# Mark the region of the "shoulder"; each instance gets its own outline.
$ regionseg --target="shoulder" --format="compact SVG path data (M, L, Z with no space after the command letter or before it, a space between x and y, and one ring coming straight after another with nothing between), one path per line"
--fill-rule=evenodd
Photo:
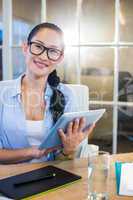
M0 101L3 102L9 98L7 97L13 96L11 95L15 94L16 90L16 79L12 80L0 81Z
M11 87L15 86L16 82L16 79L12 80L10 80L0 81L0 89L7 88L7 87Z
M8 80L0 81L0 89L7 88L7 87L10 88L19 88L21 84L22 76L25 74L21 74L20 76L15 79Z
M0 93L3 93L3 91L14 91L12 90L16 88L16 83L17 79L12 80L0 81Z

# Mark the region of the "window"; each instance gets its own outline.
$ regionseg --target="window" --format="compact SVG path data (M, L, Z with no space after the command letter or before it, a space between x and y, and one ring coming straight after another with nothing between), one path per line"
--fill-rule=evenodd
M22 0L24 1L17 0L13 0L12 3L13 20L12 29L13 46L12 53L13 71L13 77L15 78L23 72L25 68L25 64L24 59L22 52L21 47L22 42L26 41L27 36L30 31L34 25L40 23L41 19L41 0Z
M92 139L90 142L98 144L102 149L115 152L132 151L130 147L133 137L133 85L133 63L132 59L133 51L133 11L133 0L53 0L27 0L29 1L12 0L13 21L12 37L13 41L12 52L12 65L14 78L24 71L25 65L20 47L22 42L27 34L34 25L41 22L42 15L46 15L46 20L57 24L63 29L65 36L66 49L65 50L65 59L57 69L64 83L84 84L88 86L90 94L89 104L91 109L101 108L105 107L107 111L103 119L101 119L98 123ZM2 29L2 18L0 18L0 30ZM1 33L0 31L0 37L2 39Z
M121 93L125 86L124 84L120 91L120 85L123 78L122 73L124 77L128 76L131 80L133 74L132 65L132 40L133 42L132 18L133 2L130 0L84 0L83 1L77 0L70 1L54 0L56 1L48 0L46 1L47 13L47 20L54 22L59 25L64 30L66 42L66 57L61 67L58 68L59 73L62 77L62 81L69 83L79 83L88 85L90 96L90 108L94 109L106 107L107 111L105 116L97 125L93 138L91 142L100 145L102 149L109 150L115 152L117 151L117 146L119 152L125 151L121 144L123 144L123 131L125 136L131 135L133 130L131 123L132 117L130 120L128 129L126 127L126 121L123 122L121 118L121 112L126 112L128 116L130 112L133 116L133 108L132 110L133 102L133 93L132 95L133 85L127 89L130 94L123 94L127 97L124 99ZM117 138L118 140L118 147L117 144ZM131 151L131 147L130 149L127 151Z

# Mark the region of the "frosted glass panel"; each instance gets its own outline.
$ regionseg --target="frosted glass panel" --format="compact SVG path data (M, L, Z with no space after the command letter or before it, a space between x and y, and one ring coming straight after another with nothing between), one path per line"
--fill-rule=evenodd
M120 40L124 42L133 42L133 19L132 21L133 17L133 1L131 0L120 0Z
M104 100L109 101L107 100L112 101L113 97L113 81L114 59L114 49L112 48L97 48L82 47L80 50L81 56L80 56L81 76L81 83L87 85L89 89L89 92L90 100L98 100L102 101Z
M28 34L33 26L39 23L40 23L41 19L41 0L22 0L24 1L17 0L13 0L13 44L20 45L22 41L26 39Z
M114 19L115 1L113 0L83 0L85 1L80 1L78 2L82 2L80 6L81 8L80 28L80 40L81 44L85 44L91 42L112 42L114 39Z

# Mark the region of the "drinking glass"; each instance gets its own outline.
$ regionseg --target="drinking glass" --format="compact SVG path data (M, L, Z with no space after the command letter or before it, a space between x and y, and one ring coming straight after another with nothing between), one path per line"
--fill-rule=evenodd
M109 152L101 151L97 151L96 154L94 152L93 154L88 156L88 200L108 200L109 198L109 180L110 156Z

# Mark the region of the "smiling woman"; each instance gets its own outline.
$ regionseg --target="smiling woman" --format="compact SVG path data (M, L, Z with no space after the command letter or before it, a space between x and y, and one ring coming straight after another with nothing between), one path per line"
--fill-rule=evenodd
M63 130L58 131L62 142L62 146L55 147L48 149L39 150L38 147L44 139L48 138L48 130L52 128L54 124L63 113L75 111L77 102L74 95L70 88L64 84L60 83L60 79L57 75L56 70L57 66L62 60L64 56L64 43L62 30L54 24L50 23L42 23L33 28L28 37L27 42L23 43L22 48L25 59L26 67L26 72L16 79L4 82L3 80L0 84L0 162L5 163L13 163L25 161L30 161L36 159L35 161L44 161L53 160L61 154L64 156L69 157L74 154L78 146L89 135L93 128L93 127L88 128L85 133L82 131L85 124L84 118L73 120L68 126L65 134Z

